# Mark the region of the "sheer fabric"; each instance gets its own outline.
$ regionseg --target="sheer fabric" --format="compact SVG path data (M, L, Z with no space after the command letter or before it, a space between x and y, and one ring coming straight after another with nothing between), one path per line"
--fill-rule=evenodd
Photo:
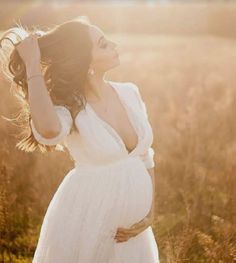
M65 176L54 195L48 207L42 224L37 246L32 263L51 263L55 262L86 263L159 263L158 247L151 226L135 237L131 238L127 242L116 243L114 236L118 227L128 227L144 218L150 210L153 196L153 190L152 181L147 169L154 167L153 131L148 118L147 109L136 84L129 82L117 82L109 81L110 85L117 93L130 121L138 135L138 144L130 153L126 148L123 141L112 127L97 117L90 105L86 104L85 109L79 112L74 121L79 132L71 132L72 118L68 109L63 106L54 106L62 127L59 135L53 138L47 139L40 135L31 120L32 133L39 142L48 145L54 145L62 142L67 148L76 165Z

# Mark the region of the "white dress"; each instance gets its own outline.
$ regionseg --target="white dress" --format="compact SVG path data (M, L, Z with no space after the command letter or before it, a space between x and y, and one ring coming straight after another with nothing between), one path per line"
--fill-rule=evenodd
M117 93L120 100L125 109L130 121L138 135L138 143L133 150L129 152L120 136L108 123L98 116L89 103L86 104L86 108L79 112L75 119L75 123L79 131L70 133L72 125L72 118L68 109L59 105L54 105L62 125L61 134L51 139L44 138L37 132L31 118L31 127L36 140L46 145L55 145L60 142L65 145L74 161L75 165L65 176L54 195L49 205L42 224L37 245L32 263L155 263L159 263L159 254L157 245L151 225L135 237L131 237L128 241L117 243L114 237L118 227L128 228L145 217L151 209L153 193L152 181L147 168L154 167L154 151L152 147L153 137L153 132L149 122L145 104L142 99L137 85L132 82L118 82L108 81Z

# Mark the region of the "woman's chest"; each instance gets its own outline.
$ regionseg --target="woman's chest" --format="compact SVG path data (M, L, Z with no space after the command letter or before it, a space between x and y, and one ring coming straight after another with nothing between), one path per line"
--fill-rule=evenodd
M92 106L86 103L86 108L77 115L75 122L78 130L78 134L75 133L67 138L68 147L74 156L78 156L82 159L90 159L97 160L97 162L102 162L105 160L116 159L124 156L142 154L151 144L153 139L152 130L148 121L145 117L138 104L132 97L127 95L127 90L121 96L123 108L116 105L114 106L109 114L105 114L97 108L92 108Z
M89 107L92 112L91 112L98 121L115 135L120 140L121 140L128 152L131 152L135 148L138 143L138 134L136 128L135 130L135 125L134 120L129 108L120 100L115 99L110 103L109 107L105 108L101 105L95 106L89 104Z

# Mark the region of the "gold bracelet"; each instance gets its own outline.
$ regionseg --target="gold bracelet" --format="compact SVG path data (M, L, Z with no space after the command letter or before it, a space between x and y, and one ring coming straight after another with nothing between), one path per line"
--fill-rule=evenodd
M36 77L43 77L43 75L41 74L37 74L33 75L27 78L27 82L28 81L33 78Z

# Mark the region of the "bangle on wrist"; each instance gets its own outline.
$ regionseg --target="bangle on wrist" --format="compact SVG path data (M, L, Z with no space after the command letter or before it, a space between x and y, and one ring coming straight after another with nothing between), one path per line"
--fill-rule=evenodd
M33 78L38 77L43 77L43 75L41 74L36 74L34 75L33 75L29 77L27 77L27 81L28 81Z

